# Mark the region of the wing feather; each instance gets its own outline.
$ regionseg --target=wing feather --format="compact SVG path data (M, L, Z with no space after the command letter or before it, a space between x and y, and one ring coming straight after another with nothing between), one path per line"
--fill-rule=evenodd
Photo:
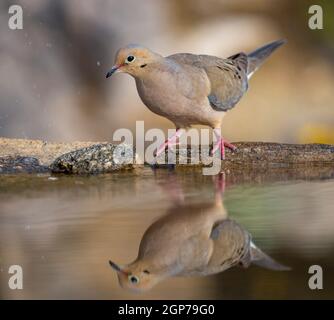
M247 59L247 55L243 53L239 53L226 59L205 55L197 55L184 53L182 54L175 54L168 57L181 64L191 65L195 67L203 69L206 73L210 81L211 89L208 98L210 103L213 108L219 111L226 111L234 107L234 106L241 98L247 89L248 88L247 69L248 60Z
M229 219L225 219L216 223L212 230L210 238L212 242L212 249L210 258L207 265L196 271L203 275L206 275L218 273L240 264L246 268L251 262L250 253L250 245L251 237L248 232L244 230L241 226L234 221Z

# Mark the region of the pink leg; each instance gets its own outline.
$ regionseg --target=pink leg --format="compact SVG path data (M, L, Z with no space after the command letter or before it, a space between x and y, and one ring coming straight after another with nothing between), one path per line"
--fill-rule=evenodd
M167 146L169 148L177 143L178 138L184 133L184 130L180 128L178 128L175 133L174 135L173 135L164 142L157 150L155 154L156 157L160 156L165 150Z
M226 187L226 179L225 172L221 172L221 173L216 176L215 175L216 183L216 192L220 193L222 195L224 194Z
M220 133L220 129L214 129L214 133L216 137L217 140L211 152L211 156L212 155L220 148L221 154L221 159L224 160L225 158L225 146L233 151L236 150L236 146L235 146L227 141L224 140Z
M223 171L222 173L216 176L215 177L216 182L215 191L215 204L217 208L221 208L221 212L224 216L224 218L227 218L227 213L224 207L223 202L223 197L225 190L225 174Z

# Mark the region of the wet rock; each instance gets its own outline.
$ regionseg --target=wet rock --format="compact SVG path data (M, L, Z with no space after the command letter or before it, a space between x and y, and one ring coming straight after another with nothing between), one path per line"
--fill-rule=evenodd
M1 138L0 136L0 158L9 156L14 157L32 157L38 159L41 165L48 166L52 163L55 159L63 154L82 148L91 146L97 144L106 143L101 141L97 142L83 142L79 141L71 142L54 142L38 140L23 139Z
M97 144L70 152L62 155L56 159L54 161L50 166L51 171L55 173L78 174L91 174L112 172L123 169L130 169L134 168L135 153L132 146L124 144L117 145L109 143Z
M48 166L41 165L38 159L33 157L11 156L7 156L5 157L0 157L0 173L12 174L19 173L41 173L48 172L49 170Z
M323 144L285 144L257 142L238 142L233 144L238 148L234 151L225 148L226 158L221 163L221 168L225 170L238 169L244 170L249 169L257 170L275 168L279 167L284 168L306 167L325 166L334 168L334 146ZM164 167L166 163L170 163L169 159L176 159L176 167L191 167L212 165L212 158L209 153L210 148L206 145L199 150L194 145L191 152L190 145L186 148L168 150L165 154L161 154L157 159L157 167ZM220 157L219 150L215 153L215 157Z
M83 174L112 172L123 169L129 169L141 165L137 158L137 165L132 161L135 153L132 146L123 144L119 145L103 142L80 142L60 143L37 140L17 139L0 138L0 173L39 172L53 171L58 173ZM226 159L221 164L221 170L246 170L267 171L275 168L318 167L325 167L334 168L334 146L322 144L287 144L252 142L240 142L235 144L238 148L233 152L226 148ZM204 166L208 167L212 166L212 158L209 153L210 146L202 146L199 150L182 147L171 150L161 155L153 162L149 159L145 159L147 164L155 163L155 167L180 168L192 167L199 170ZM219 150L214 156L219 159Z

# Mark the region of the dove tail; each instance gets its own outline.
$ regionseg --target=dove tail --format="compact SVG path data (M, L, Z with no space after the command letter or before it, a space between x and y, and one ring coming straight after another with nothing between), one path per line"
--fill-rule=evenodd
M291 268L281 264L277 262L257 247L255 245L252 241L251 243L251 251L250 249L251 256L251 260L252 264L268 269L278 271L287 271L291 270Z
M287 42L287 41L283 39L284 40L279 40L275 41L263 46L248 54L248 71L247 69L248 78L250 78L253 74L259 67L264 61L265 59L269 57L271 53L279 47Z

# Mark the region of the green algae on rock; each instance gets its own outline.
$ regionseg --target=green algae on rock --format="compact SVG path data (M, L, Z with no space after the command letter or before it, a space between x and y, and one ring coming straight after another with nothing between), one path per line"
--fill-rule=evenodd
M98 144L88 147L72 151L62 155L53 161L53 162L50 166L51 171L54 173L79 174L85 174L106 173L124 169L130 169L134 168L135 158L135 153L132 146L125 144L121 144L117 145L109 143L104 144Z

